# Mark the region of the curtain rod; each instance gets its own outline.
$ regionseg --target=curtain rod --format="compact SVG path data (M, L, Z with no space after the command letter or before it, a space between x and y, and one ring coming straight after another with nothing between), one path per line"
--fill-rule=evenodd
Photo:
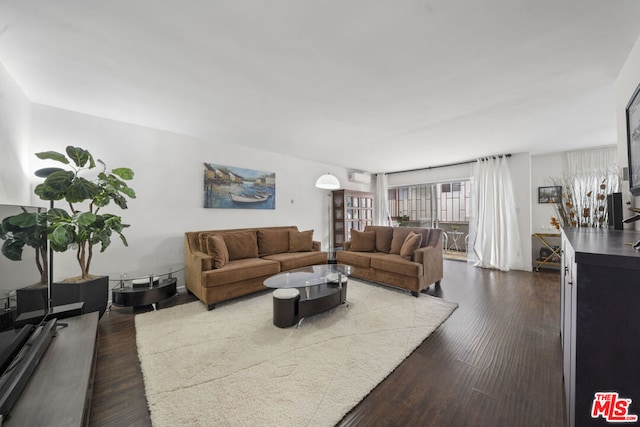
M455 166L474 163L478 161L478 160L482 161L486 160L490 158L496 159L497 158L505 157L509 158L513 155L509 153L508 154L504 154L487 156L481 157L477 159L447 164L427 167L407 170L397 171L385 173L388 175L402 173L406 173L420 171L429 170L438 168Z

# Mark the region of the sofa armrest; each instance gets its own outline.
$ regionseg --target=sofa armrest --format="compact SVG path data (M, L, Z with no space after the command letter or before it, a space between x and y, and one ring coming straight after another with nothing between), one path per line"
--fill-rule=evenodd
M423 264L423 272L425 280L425 284L428 285L440 281L443 277L443 254L444 256L442 245L430 246L417 249L414 254L414 261Z
M214 269L213 268L213 257L203 252L192 250L187 241L185 241L185 283L188 289L195 293L197 295L199 295L199 289L202 284L202 272Z
M348 251L350 250L351 242L352 241L345 241L343 244L343 249L344 251Z
M313 241L312 251L321 251L321 242L317 241Z

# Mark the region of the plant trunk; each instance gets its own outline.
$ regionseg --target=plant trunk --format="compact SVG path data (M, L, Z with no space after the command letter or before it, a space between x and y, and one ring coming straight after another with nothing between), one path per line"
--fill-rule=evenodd
M48 284L48 276L49 270L48 266L47 247L41 247L36 249L35 254L36 260L36 264L39 271L41 277L39 283L44 285Z
M86 241L84 242L78 246L77 255L77 260L80 266L81 270L81 276L84 280L88 278L88 271L86 263L86 247L87 243Z

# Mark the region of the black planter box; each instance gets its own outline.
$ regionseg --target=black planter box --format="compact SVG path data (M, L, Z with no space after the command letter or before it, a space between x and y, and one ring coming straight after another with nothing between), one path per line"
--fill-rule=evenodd
M84 302L84 313L89 313L98 310L100 318L105 313L108 302L108 295L109 283L108 276L101 276L82 282L56 282L52 283L51 294L54 307L55 306L70 304L78 302Z
M34 285L16 290L16 317L22 313L39 310L43 310L48 306L47 302L48 298L48 290L47 286Z

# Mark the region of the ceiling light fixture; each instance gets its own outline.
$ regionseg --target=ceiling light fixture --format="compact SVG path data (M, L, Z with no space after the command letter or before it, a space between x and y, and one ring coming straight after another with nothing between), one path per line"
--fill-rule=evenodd
M340 188L340 183L338 179L334 176L329 173L321 176L317 179L315 186L318 188L323 189L334 190Z

